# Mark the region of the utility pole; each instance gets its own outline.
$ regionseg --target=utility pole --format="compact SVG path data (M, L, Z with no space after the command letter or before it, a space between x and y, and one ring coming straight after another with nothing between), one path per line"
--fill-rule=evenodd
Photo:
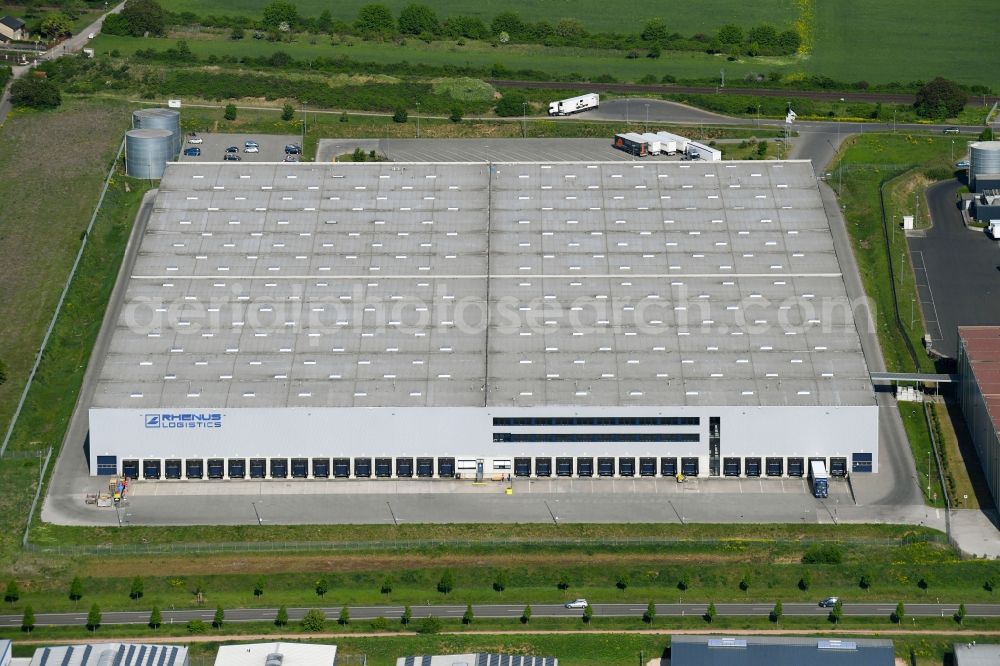
M630 124L629 123L629 106L630 102L629 98L626 98L626 125Z

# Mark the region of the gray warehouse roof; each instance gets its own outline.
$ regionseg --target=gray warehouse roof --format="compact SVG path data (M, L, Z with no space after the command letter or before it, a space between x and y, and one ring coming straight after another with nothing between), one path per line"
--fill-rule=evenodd
M691 635L673 635L671 639L671 666L800 666L804 664L811 666L894 666L895 660L892 641L880 639L852 639L848 640L808 637L763 637L743 636L732 638Z
M974 641L966 643L953 643L954 659L955 666L994 666L1000 662L1000 645L996 644L976 644Z
M266 164L188 163L168 165L142 241L94 398L93 407L251 407L635 405L871 405L874 396L822 203L809 162L613 163Z

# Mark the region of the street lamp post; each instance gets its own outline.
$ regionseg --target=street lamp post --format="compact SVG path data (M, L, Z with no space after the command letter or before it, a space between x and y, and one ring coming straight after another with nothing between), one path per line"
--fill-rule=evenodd
M761 105L759 102L757 105L757 120L756 124L758 128L760 125L760 113Z
M417 122L416 129L416 137L419 138L420 136L420 118L419 114L420 108L420 103L416 102L417 115L416 118Z
M526 138L526 110L527 102L522 102L522 138Z
M644 131L648 133L648 127L649 117L648 119L649 111L649 105L647 102L645 105L644 103L645 111L645 122Z
M629 106L630 102L629 98L626 98L626 125L630 124L629 123Z

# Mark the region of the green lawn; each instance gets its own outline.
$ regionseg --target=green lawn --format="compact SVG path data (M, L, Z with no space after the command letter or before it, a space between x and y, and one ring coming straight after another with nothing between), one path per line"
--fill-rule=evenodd
M599 0L506 0L490 3L469 3L462 0L433 0L428 3L442 19L452 15L479 16L487 25L499 12L514 11L524 20L532 21L547 20L554 24L561 18L572 17L582 21L589 30L622 33L639 33L647 20L658 17L666 20L670 30L690 35L700 32L714 32L721 24L734 23L749 26L768 21L782 29L790 27L796 16L794 0L757 0L751 4L732 0L703 0L697 3L690 3L679 0L638 0L615 7L615 12L608 11L608 4ZM232 0L166 0L162 5L173 12L190 11L200 15L221 14L251 14L259 16L270 0L245 0L235 4ZM368 0L346 0L332 4L317 0L299 0L296 4L301 15L316 17L324 10L329 10L334 18L353 23L361 6L368 4ZM397 16L410 0L386 0L384 4Z

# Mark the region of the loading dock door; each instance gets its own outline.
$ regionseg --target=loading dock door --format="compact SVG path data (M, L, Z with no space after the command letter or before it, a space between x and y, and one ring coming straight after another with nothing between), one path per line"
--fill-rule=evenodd
M354 458L354 477L367 478L371 477L372 470L371 467L372 463L371 458Z
M585 457L577 458L577 474L581 477L592 477L594 473L594 463L593 458Z
M597 462L598 468L598 476L614 476L615 470L615 462L614 458L604 457L599 457Z
M143 477L146 479L159 479L161 476L161 460L143 460Z
M203 469L204 463L202 459L187 459L185 465L186 475L188 479L199 479L203 478Z
M779 457L768 457L766 460L766 474L769 476L783 476L783 459Z
M757 457L745 458L745 474L749 477L757 477L761 476L761 458Z
M696 477L699 473L699 459L696 457L683 457L681 460L681 471L684 476Z
M396 458L396 476L402 478L409 478L413 476L413 458Z
M873 454L864 452L856 452L852 454L852 472L871 473L873 467L872 462L873 458Z
M387 478L392 476L392 464L391 458L375 458L375 476L378 478Z
M272 458L270 461L270 474L272 478L287 478L288 474L288 459L282 458Z
M723 470L724 476L740 476L740 459L735 457L725 457L723 460Z
M788 476L791 477L802 477L804 473L804 459L799 457L787 458Z
M207 465L209 479L222 479L224 475L224 471L225 467L223 459L209 459Z
M514 475L520 477L526 477L530 476L532 467L530 458L514 458Z
M556 475L562 477L573 476L573 459L568 457L560 457L556 459Z
M97 456L96 463L97 471L97 475L117 475L117 456Z
M139 460L124 460L122 464L122 473L126 478L133 479L138 479L139 475Z
M633 477L635 474L635 458L631 457L626 458L619 458L619 475L625 477Z
M426 478L433 477L434 471L434 459L425 457L423 458L417 458L416 465L416 473L418 477Z
M541 477L550 477L552 473L552 458L535 458L535 468L536 476Z
M455 458L438 458L438 474L440 477L449 478L455 476Z
M181 460L177 459L168 459L165 463L165 479L180 479L182 467Z
M335 478L348 478L350 475L350 460L346 458L335 458L333 461L333 473Z
M308 474L308 459L304 458L293 458L291 462L291 474L293 478L307 478Z
M255 458L250 460L249 469L250 478L255 479L266 478L266 459L260 458Z
M329 458L314 458L312 461L312 469L314 478L329 478L330 472L330 462Z
M843 457L830 457L830 472L831 476L844 477L847 475L847 460Z
M669 477L675 477L677 473L677 457L664 457L660 459L661 475Z
M639 459L639 472L640 476L656 476L656 458L644 457Z
M228 459L228 476L231 478L244 478L246 474L246 463L244 459Z

